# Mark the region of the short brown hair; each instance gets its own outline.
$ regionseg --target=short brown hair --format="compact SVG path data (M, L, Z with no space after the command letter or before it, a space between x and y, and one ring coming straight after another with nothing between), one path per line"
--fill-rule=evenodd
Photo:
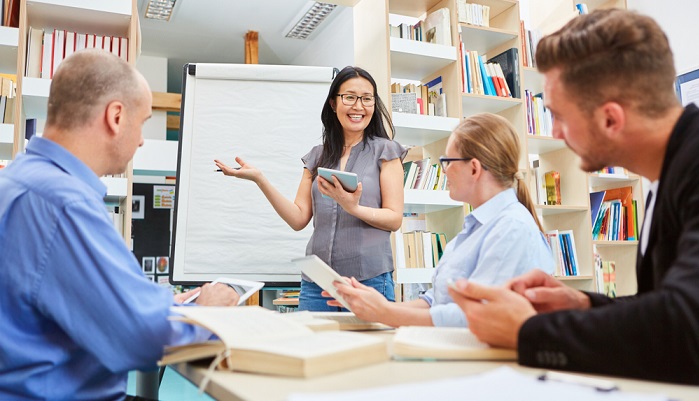
M65 130L73 129L84 126L109 102L118 100L128 105L134 105L141 100L142 91L138 90L141 84L134 68L123 60L112 54L102 50L86 49L75 53L62 61L53 78L49 94L46 124Z
M489 113L481 113L466 118L454 129L453 136L455 148L461 157L477 159L485 169L489 171L498 182L506 188L516 188L517 198L530 212L540 230L543 231L535 210L527 187L518 169L521 150L519 136L515 128L508 120L501 116Z
M678 104L674 90L675 71L672 52L666 35L652 18L631 11L616 9L599 10L574 18L558 31L543 38L536 49L537 68L543 73L556 68L561 68L561 80L568 93L585 109L589 111L602 103L613 101L625 106L634 107L650 117L659 117Z

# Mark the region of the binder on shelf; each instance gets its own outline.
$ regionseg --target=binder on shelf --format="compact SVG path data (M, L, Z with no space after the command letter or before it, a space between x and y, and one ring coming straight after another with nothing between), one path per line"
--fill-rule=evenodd
M521 98L520 91L519 57L517 48L511 48L493 57L488 60L489 63L495 63L499 64L502 70L508 86L514 98Z

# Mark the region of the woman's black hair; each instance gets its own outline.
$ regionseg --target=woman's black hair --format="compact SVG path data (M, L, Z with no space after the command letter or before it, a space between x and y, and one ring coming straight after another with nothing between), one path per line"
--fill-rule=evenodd
M376 82L368 72L359 67L347 66L338 73L331 84L321 115L321 119L323 126L323 150L316 167L335 168L343 154L344 140L343 129L337 116L331 105L331 100L335 99L339 93L340 86L349 79L361 77L370 82L373 88L373 94L375 98L375 105L373 114L369 124L364 131L362 142L365 147L367 139L378 137L392 139L394 135L394 129L390 115L385 106L378 95ZM391 133L390 137L383 122L386 121ZM315 179L317 172L315 168L311 173Z

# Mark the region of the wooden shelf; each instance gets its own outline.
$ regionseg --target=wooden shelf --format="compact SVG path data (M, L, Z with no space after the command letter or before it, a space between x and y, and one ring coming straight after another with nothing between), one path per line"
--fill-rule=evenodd
M0 26L0 73L12 74L16 74L17 64L17 56L19 32L18 28L10 27Z
M593 276L589 275L579 275L577 276L554 276L557 280L562 281L578 281L589 280L593 280Z
M625 240L627 241L611 241L597 240L593 240L593 245L596 245L598 247L630 247L628 246L637 247L639 242L635 240L631 241Z
M273 305L280 306L298 306L299 304L299 298L277 298L272 301Z
M458 118L443 117L414 114L401 113L393 112L392 118L397 134L396 138L402 145L412 145L421 146L441 140L448 137L459 122Z
M413 40L392 37L390 38L391 72L392 79L408 79L421 81L434 72L439 70L457 60L457 51L455 47L417 41Z
M588 208L587 206L580 206L558 205L535 205L535 209L541 212L542 216L554 215L568 213L576 213L587 212Z
M419 190L411 189L409 190L405 190L404 211L406 213L416 213L421 214L435 212L459 207L463 207L463 202L455 201L449 197L449 191L433 190Z

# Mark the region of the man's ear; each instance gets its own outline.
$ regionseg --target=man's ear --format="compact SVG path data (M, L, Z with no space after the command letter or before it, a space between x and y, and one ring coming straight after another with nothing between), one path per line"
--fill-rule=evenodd
M606 102L598 108L599 113L597 116L597 121L601 129L609 139L613 139L623 132L626 124L626 113L623 106L616 102Z
M120 134L121 123L123 122L124 107L123 103L117 101L113 101L108 103L106 107L105 114L106 124L109 128L110 133L116 136Z

